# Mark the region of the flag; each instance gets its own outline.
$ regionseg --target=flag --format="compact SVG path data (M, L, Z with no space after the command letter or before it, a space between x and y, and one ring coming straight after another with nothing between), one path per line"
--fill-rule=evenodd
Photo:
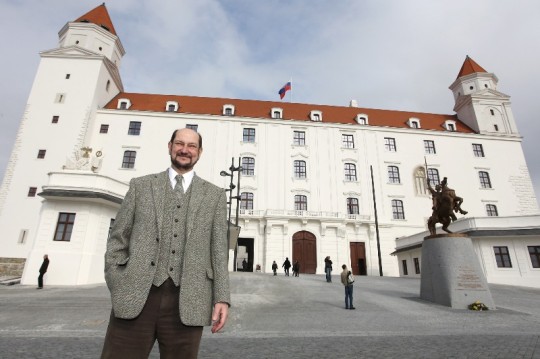
M292 87L291 82L287 82L279 91L280 98L283 99L287 91L292 89Z

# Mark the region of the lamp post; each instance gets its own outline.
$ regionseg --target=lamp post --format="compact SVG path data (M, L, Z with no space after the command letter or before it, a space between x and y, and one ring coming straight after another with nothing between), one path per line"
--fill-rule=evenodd
M236 212L234 225L236 230L235 231L236 239L235 237L233 270L236 271L237 267L236 260L237 262L237 242L239 231L238 225L239 209L239 202L241 198L240 193L240 182L241 172L243 168L241 166L241 157L238 161L238 166L234 166L234 157L233 157L229 168L229 172L222 170L219 174L224 177L228 176L230 179L229 188L225 190L229 194L227 203L228 207L227 230L227 241L230 248L231 241L231 218L232 206L233 200L236 200ZM234 173L237 172L237 185L234 184ZM235 188L237 189L236 196L233 196L233 191Z

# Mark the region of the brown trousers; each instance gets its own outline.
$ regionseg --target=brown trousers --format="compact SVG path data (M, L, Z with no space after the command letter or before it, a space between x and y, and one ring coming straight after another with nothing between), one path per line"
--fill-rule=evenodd
M179 316L179 287L175 286L170 278L159 287L152 286L146 303L141 313L137 318L128 320L116 318L111 310L111 314L101 358L106 359L139 359L147 359L157 338L159 345L160 358L164 359L175 358L197 358L203 327L196 327L186 326L181 323Z

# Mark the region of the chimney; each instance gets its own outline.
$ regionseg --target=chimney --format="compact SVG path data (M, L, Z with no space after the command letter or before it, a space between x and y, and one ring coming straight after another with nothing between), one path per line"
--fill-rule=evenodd
M353 100L355 99L351 100L350 101L349 107L358 107L358 104L357 100Z

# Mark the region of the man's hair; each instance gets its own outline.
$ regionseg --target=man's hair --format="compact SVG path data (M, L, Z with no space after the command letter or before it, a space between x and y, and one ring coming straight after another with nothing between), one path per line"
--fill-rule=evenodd
M345 264L343 264L342 267L342 269L346 269L347 268Z
M198 134L199 138L199 148L202 149L202 137L200 133L196 131L194 131ZM174 143L173 142L176 136L178 129L176 129L173 133L170 140L170 143Z

